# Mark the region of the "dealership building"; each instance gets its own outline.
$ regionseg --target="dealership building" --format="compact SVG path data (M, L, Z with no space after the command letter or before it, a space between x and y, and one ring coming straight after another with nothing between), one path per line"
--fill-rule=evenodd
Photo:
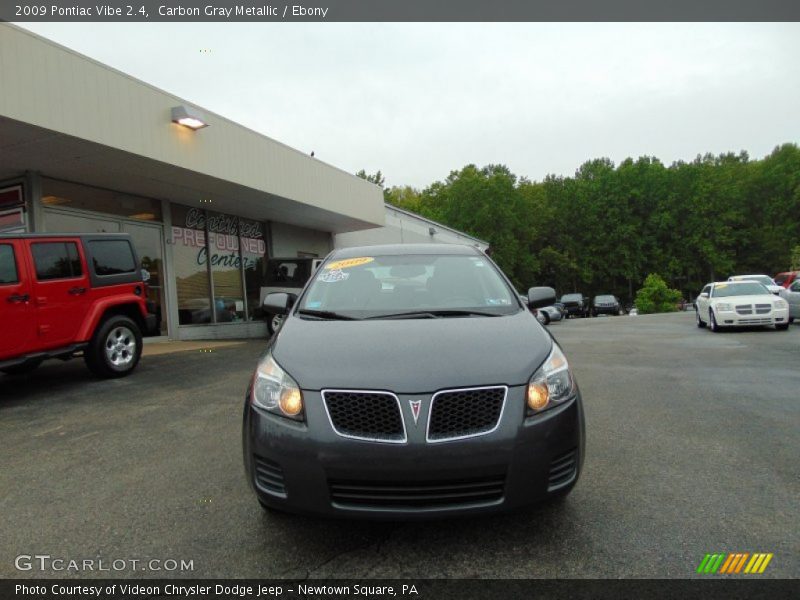
M485 249L487 243L384 203L381 188L130 76L13 25L0 24L0 232L129 232L150 276L149 295L160 315L161 333L173 339L233 338L266 335L259 300L268 257L323 257L336 247L366 244L427 241L467 243ZM211 307L224 300L231 308L223 323Z

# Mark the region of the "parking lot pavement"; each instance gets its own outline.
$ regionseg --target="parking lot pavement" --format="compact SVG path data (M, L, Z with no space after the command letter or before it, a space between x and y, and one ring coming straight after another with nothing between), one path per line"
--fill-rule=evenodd
M708 552L769 552L775 555L763 577L800 577L800 451L800 326L783 333L769 330L713 333L695 328L692 313L668 315L571 320L550 327L573 364L584 397L587 419L587 454L582 478L566 503L495 517L418 524L330 521L263 513L246 483L241 460L241 420L244 391L263 341L146 356L134 376L114 381L94 381L79 361L46 364L30 376L0 378L0 540L0 577L41 575L14 569L17 554L46 554L67 559L192 559L194 571L173 573L124 570L118 576L286 577L690 577ZM75 572L46 571L45 575L76 576Z

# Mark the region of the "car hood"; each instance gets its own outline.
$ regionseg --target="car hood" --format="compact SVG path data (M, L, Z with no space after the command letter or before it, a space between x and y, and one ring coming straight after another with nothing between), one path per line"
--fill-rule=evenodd
M313 390L332 388L387 390L402 394L428 393L447 388L502 384L511 386L526 384L533 373L546 359L552 347L552 339L527 310L512 315L497 317L481 317L347 321L308 320L293 316L283 323L272 344L273 357L297 382L302 389Z

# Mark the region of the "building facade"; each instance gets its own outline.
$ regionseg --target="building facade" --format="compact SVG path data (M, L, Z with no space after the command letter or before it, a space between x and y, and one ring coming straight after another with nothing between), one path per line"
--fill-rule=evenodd
M160 318L160 332L174 339L227 338L263 336L266 330L258 302L268 257L325 256L332 248L336 234L384 226L384 205L379 187L75 52L10 24L0 24L0 232L129 232L142 259L142 268L149 273L149 299ZM174 121L176 110L203 121L197 130Z

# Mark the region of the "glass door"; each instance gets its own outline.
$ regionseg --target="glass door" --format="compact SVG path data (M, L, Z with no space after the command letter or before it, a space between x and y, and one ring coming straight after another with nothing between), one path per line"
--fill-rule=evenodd
M148 304L148 310L156 315L157 323L157 329L155 335L166 335L167 328L164 292L163 245L162 227L158 225L138 224L125 221L121 224L122 232L130 234L141 262L141 268L149 273L147 300Z

